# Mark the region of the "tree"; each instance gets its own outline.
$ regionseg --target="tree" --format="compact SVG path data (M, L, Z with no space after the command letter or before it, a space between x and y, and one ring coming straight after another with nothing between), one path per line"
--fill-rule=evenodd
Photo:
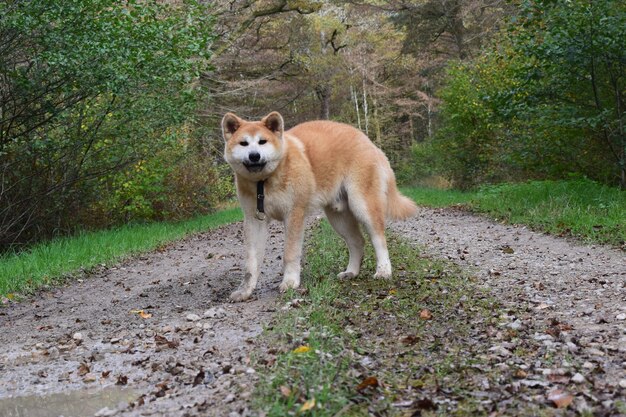
M4 1L0 6L0 250L17 241L27 241L67 229L76 224L76 217L88 216L89 207L107 197L109 181L112 175L172 144L183 125L193 117L200 92L193 83L198 74L207 68L212 36L210 15L207 7L193 1L165 4L129 0L122 2L110 0L43 0L38 2Z
M450 71L447 85L443 90L443 124L436 142L437 150L447 158L446 170L459 185L470 186L486 181L533 178L559 178L571 174L581 174L606 183L625 185L624 156L624 92L626 88L626 5L614 0L586 1L558 1L526 0L521 3L519 17L513 18L509 26L483 54L471 62L455 65Z

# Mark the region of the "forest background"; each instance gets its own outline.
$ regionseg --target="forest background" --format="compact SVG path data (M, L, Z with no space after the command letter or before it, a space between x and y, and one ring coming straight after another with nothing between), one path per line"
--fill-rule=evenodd
M445 185L465 189L501 182L582 177L626 190L626 135L624 131L624 98L626 94L626 3L619 0L399 0L383 1L237 0L217 2L114 0L0 0L0 252L14 251L46 238L134 222L184 218L213 210L233 195L232 177L223 160L219 119L228 110L247 118L257 118L273 110L281 111L289 127L306 120L321 118L347 122L365 131L388 156L401 183Z

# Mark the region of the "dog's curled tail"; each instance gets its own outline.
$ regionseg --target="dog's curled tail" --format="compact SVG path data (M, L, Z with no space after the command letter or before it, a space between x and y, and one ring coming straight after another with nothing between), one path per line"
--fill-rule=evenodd
M392 179L389 183L387 197L387 218L395 220L402 220L414 216L417 212L418 208L415 202L400 193L395 183L395 179Z

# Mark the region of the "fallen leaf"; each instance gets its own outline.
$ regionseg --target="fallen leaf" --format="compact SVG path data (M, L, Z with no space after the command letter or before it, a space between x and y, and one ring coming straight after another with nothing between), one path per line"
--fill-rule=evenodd
M168 347L173 349L178 347L180 343L178 339L175 339L169 340L164 336L157 334L155 334L154 338L158 346L159 345L167 345Z
M197 375L196 375L194 379L193 384L194 387L198 385L203 383L205 378L205 372L202 370L201 369Z
M288 387L284 385L282 385L280 386L280 390L281 394L285 397L289 397L292 393L292 390Z
M315 407L316 403L316 402L315 398L310 398L312 399L308 400L300 407L299 412L304 412L309 411Z
M83 376L90 372L90 370L89 366L85 363L81 363L78 369L77 375L78 374L79 376Z
M138 310L131 310L130 313L139 315L140 317L145 319L153 317L152 316L152 314L144 311L145 310L140 309L136 309Z
M570 377L566 375L563 375L551 374L547 376L548 381L558 383L568 383L570 379Z
M416 343L417 343L418 339L415 335L408 335L400 338L400 342L405 345L412 345Z
M128 381L128 377L124 375L119 375L116 382L116 385L127 385Z
M548 401L552 401L557 408L565 408L572 403L574 397L570 394L562 390L558 389L553 389L555 390L550 391L548 395Z
M517 369L514 375L515 379L516 378L522 379L527 377L528 375L528 374L525 370L521 369Z
M360 392L370 387L377 387L379 386L379 382L376 377L371 376L366 378L357 386L356 390Z
M423 398L414 402L414 406L418 408L418 410L436 410L437 406L431 399L427 398Z
M427 309L423 309L420 313L420 317L421 319L428 320L432 319L432 313Z
M513 254L514 252L514 250L510 247L511 246L505 245L501 247L502 252L506 254Z
M395 289L390 289L388 293L390 294L388 295L393 295L397 294L397 290Z
M6 294L6 298L11 301L15 298L15 294L11 293L7 293L9 294Z
M299 354L302 353L306 353L310 351L311 349L310 347L306 345L303 345L293 350L293 353Z

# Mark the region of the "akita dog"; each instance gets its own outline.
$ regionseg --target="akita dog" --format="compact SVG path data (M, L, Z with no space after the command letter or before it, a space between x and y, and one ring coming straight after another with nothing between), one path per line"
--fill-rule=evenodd
M223 117L222 127L225 144L224 158L234 170L238 197L244 213L244 239L247 253L245 277L239 288L230 295L232 301L241 301L249 298L257 283L264 255L269 219L283 221L286 228L283 279L279 287L281 291L299 287L305 219L307 213L322 207L331 225L346 242L349 249L349 262L345 271L338 274L339 279L358 276L364 252L364 240L359 227L361 223L369 235L376 254L377 262L375 278L390 278L392 271L384 233L386 219L403 219L414 215L417 209L415 203L398 192L394 174L386 157L364 133L348 125L329 121L313 121L300 124L285 132L283 117L277 112L272 112L259 121L245 121L230 112Z

